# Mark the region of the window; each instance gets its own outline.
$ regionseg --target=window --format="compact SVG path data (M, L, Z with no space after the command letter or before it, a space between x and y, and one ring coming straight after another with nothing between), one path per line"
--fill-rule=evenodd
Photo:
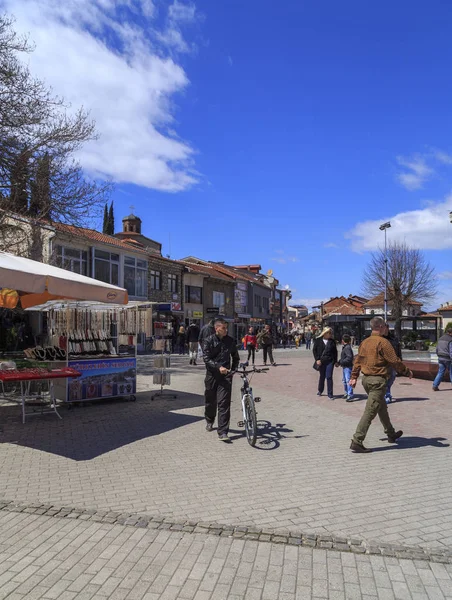
M171 292L177 292L177 275L171 274L169 274L168 277L168 290Z
M56 252L57 266L69 271L84 275L88 274L87 268L88 260L88 255L87 251L56 245Z
M150 279L151 289L156 290L161 290L161 273L160 271L150 270Z
M202 287L195 286L191 286L185 285L185 302L190 303L203 304L203 291Z
M116 254L96 249L94 250L94 278L114 285L119 285L119 254Z
M262 298L260 296L256 295L254 297L254 306L257 308L261 308L262 304L261 302Z
M267 310L269 310L269 298L267 297L262 297L263 307Z
M147 297L147 271L148 265L147 261L125 256L124 261L124 286L127 290L130 296L137 297Z
M219 308L221 313L224 309L224 300L225 296L224 293L222 293L214 291L213 294L213 306Z

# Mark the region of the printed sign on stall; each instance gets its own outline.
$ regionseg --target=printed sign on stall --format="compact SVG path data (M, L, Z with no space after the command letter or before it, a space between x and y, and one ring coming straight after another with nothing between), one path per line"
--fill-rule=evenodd
M68 391L67 398L69 402L74 402L86 400L131 395L136 392L136 358L115 358L107 359L89 360L78 360L69 361L68 366L82 373L80 378L68 380Z

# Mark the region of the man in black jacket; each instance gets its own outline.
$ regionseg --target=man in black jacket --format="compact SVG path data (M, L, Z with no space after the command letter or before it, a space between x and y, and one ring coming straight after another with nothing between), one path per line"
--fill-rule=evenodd
M198 350L198 343L200 332L200 330L196 323L191 323L187 329L186 334L186 340L188 344L189 348L190 361L190 365L196 365L197 354Z
M204 361L206 365L205 392L205 407L206 431L212 431L214 421L218 411L218 434L220 441L231 442L228 436L230 417L230 410L232 387L232 380L226 376L238 366L240 360L235 341L227 333L227 324L222 318L217 318L214 324L215 334L204 339L202 346Z

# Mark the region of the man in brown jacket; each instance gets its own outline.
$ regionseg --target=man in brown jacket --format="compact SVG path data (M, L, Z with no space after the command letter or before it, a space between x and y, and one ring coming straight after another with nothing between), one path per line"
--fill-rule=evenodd
M355 388L359 374L363 372L363 385L368 395L366 406L351 443L351 450L358 453L366 453L372 451L364 447L363 443L370 425L377 414L382 424L389 443L395 443L403 434L403 430L395 431L389 417L387 406L385 400L385 393L390 367L394 368L399 374L412 377L412 373L397 356L390 342L382 337L386 330L386 323L382 317L373 317L370 322L372 331L371 336L363 341L359 347L358 353L355 359L349 384Z

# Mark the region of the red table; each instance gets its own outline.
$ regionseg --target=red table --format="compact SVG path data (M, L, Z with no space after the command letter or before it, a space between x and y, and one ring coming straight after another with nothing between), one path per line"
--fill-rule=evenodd
M24 424L26 415L39 414L35 411L29 412L25 410L27 400L45 402L46 397L42 394L31 394L30 388L32 382L41 381L48 381L48 388L49 409L44 409L41 404L40 414L54 411L61 420L62 416L57 411L53 382L52 380L62 378L77 377L81 376L81 373L71 368L66 367L58 369L30 368L19 370L10 369L4 370L0 370L0 381L4 384L18 382L21 388L20 401L16 397L4 394L3 397L6 401L20 402L22 406L22 420Z

